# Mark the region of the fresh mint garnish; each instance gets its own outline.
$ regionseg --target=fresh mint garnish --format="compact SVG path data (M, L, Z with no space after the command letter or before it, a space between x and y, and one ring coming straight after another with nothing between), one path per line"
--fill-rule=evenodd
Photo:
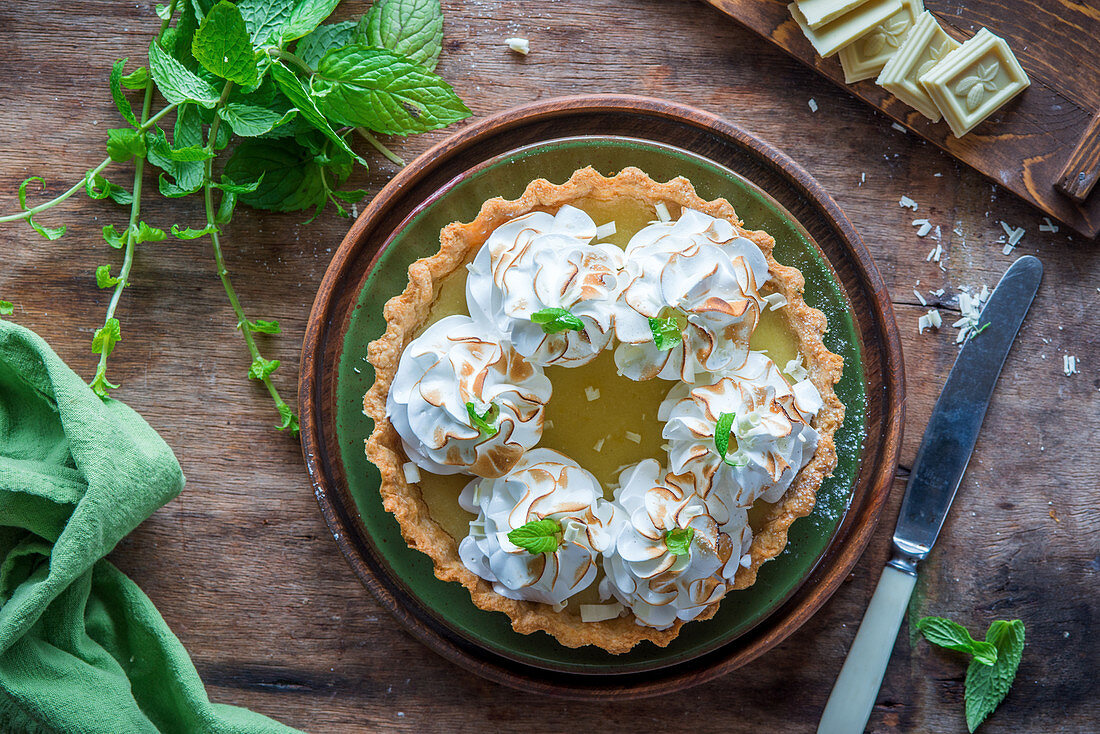
M682 342L682 333L678 322L675 317L660 318L652 317L648 319L655 344L660 351L666 351L673 348Z
M727 455L732 427L736 417L736 413L722 413L717 420L714 433L714 441L716 450L721 458L725 461Z
M560 535L562 531L561 523L555 519L546 518L541 520L531 521L510 531L507 535L509 541L533 554L555 552L560 544Z
M693 539L695 533L694 528L689 527L685 528L674 528L666 532L665 537L665 542L669 552L677 556L690 554L690 545Z
M966 718L969 731L973 732L997 707L1005 697L1015 677L1023 653L1025 634L1022 620L997 620L991 624L983 641L974 641L965 628L950 620L938 617L923 617L915 625L931 643L973 655L967 671L964 694Z
M183 0L156 6L159 27L149 44L147 64L127 71L128 59L114 60L106 84L120 118L119 127L106 131L106 158L69 189L34 207L27 203L28 185L44 181L34 176L18 185L19 212L0 217L0 222L24 220L42 236L54 240L65 234L65 226L47 227L37 222L37 216L83 190L93 200L109 199L130 209L126 223L108 223L102 229L104 241L120 252L121 264L96 266L96 285L113 290L101 328L94 333L93 352L101 355L90 387L104 399L115 385L106 379L107 359L122 335L116 312L141 244L166 240L168 232L141 220L143 199L156 192L171 199L201 195L193 220L170 227L177 239L210 238L215 267L251 357L249 377L263 381L280 416L279 429L297 431L297 419L270 379L279 362L262 357L253 335L279 333L278 321L248 320L226 268L223 237L239 203L268 211L291 212L312 209L314 218L330 203L342 216L368 192L345 184L357 163L366 166L366 159L349 144L353 131L393 162L403 164L372 133L406 134L437 129L471 114L449 85L433 72L441 47L442 15L439 0L376 0L367 16L321 26L340 0ZM130 189L107 180L104 170L117 163L129 163L133 174ZM477 416L493 432L495 415ZM152 106L157 93L168 103L158 111ZM166 132L160 120L175 117L174 127Z
M533 313L530 318L533 323L539 324L545 333L552 334L568 330L583 331L585 327L583 321L565 308L551 307L542 309Z
M471 423L471 425L487 436L494 436L499 430L497 423L500 411L498 406L494 403L490 403L484 412L479 413L476 406L473 402L467 402L466 406Z
M14 305L12 302L4 300L0 300L0 315L12 315L14 312Z

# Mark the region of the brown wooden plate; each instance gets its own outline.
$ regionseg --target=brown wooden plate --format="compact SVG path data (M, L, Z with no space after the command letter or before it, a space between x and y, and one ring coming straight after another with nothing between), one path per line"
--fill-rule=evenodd
M734 125L699 110L658 100L608 94L543 101L500 113L458 133L427 152L403 170L370 202L339 248L323 280L307 327L298 395L302 411L302 447L321 511L357 576L417 638L448 659L495 681L522 689L572 697L637 697L678 690L723 674L753 659L796 630L836 589L855 563L871 536L889 490L900 446L904 393L900 344L886 289L859 237L837 206L813 179L790 159ZM623 136L676 147L728 168L773 196L785 214L795 219L827 263L851 308L847 316L863 376L862 446L854 445L847 513L837 514L822 554L813 556L794 586L777 598L766 615L720 640L722 644L675 651L652 649L631 659L604 661L583 649L555 660L555 654L536 654L540 646L562 656L542 635L521 639L519 649L496 643L456 622L449 607L462 602L445 589L424 593L421 578L430 563L403 559L393 545L404 546L378 530L378 523L393 520L365 502L362 475L370 471L360 452L363 417L350 415L348 398L359 388L349 369L358 376L365 343L357 343L358 331L380 325L376 307L357 311L366 302L390 296L377 280L374 268L385 246L441 192L490 165L498 155L563 136ZM414 246L399 242L386 255Z

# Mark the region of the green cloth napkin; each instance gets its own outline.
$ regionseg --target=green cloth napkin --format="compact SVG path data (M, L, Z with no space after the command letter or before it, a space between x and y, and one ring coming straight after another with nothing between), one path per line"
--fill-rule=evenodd
M10 322L0 321L0 732L125 734L151 732L286 733L294 730L245 709L211 703L188 654L141 589L104 558L127 533L182 490L185 478L170 448L138 414L118 400L101 401L38 335Z

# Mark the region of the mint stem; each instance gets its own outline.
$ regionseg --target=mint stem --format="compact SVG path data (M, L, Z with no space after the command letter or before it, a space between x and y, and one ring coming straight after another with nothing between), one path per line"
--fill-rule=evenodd
M124 243L124 255L122 267L110 299L104 320L104 329L113 317L124 289L128 284L128 279L133 263L136 244L136 232L140 214L145 157L139 155L135 160L135 166L130 215ZM147 79L145 88L142 106L140 130L145 130L176 106L171 104L151 119L150 114L154 85L152 79ZM107 391L106 370L110 349L102 349L91 385L99 385L102 389L101 393L105 395ZM67 198L87 180L92 179L110 163L112 159L108 158L86 176L84 180L64 195L35 209L47 208ZM158 35L162 35L170 23L178 0L172 0L167 17L163 20Z
M300 57L293 53L282 49L273 47L268 49L268 54L281 60L286 61L304 71L312 76L316 73L314 69Z
M403 167L406 165L405 161L399 156L393 152L382 143L369 131L363 127L354 128L361 136L381 153L385 157L392 162Z
M0 216L0 223L22 220L60 204L85 187L85 183L88 178L93 178L104 170L112 163L112 159L108 157L95 167L88 175L59 196L47 202L11 215ZM175 109L178 105L174 103L168 105L152 117L142 123L136 130L143 132L149 129L161 118ZM147 88L147 95L151 93L151 89ZM150 88L153 82L149 81Z
M247 325L249 322L233 286L224 259L219 234L215 226L215 218L216 210L213 204L213 158L205 160L204 199L207 226L211 229L210 236L218 275L237 319L237 328L241 331L253 362L263 358ZM234 83L227 81L214 111L214 117L209 129L207 149L213 152L216 138L220 123L220 117L216 112L226 103ZM272 382L269 375L265 375L260 378L272 398L281 417L289 408ZM292 433L297 433L290 422Z

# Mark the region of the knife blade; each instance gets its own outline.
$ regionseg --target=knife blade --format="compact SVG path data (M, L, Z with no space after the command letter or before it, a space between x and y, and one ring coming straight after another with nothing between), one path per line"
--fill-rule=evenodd
M908 481L892 540L894 552L883 573L824 710L817 734L857 734L863 732L875 701L912 591L915 585L917 564L927 557L937 539L967 467L1001 369L1039 287L1042 276L1042 263L1034 256L1022 256L1007 269L982 311L977 328L981 333L964 343L932 412Z

